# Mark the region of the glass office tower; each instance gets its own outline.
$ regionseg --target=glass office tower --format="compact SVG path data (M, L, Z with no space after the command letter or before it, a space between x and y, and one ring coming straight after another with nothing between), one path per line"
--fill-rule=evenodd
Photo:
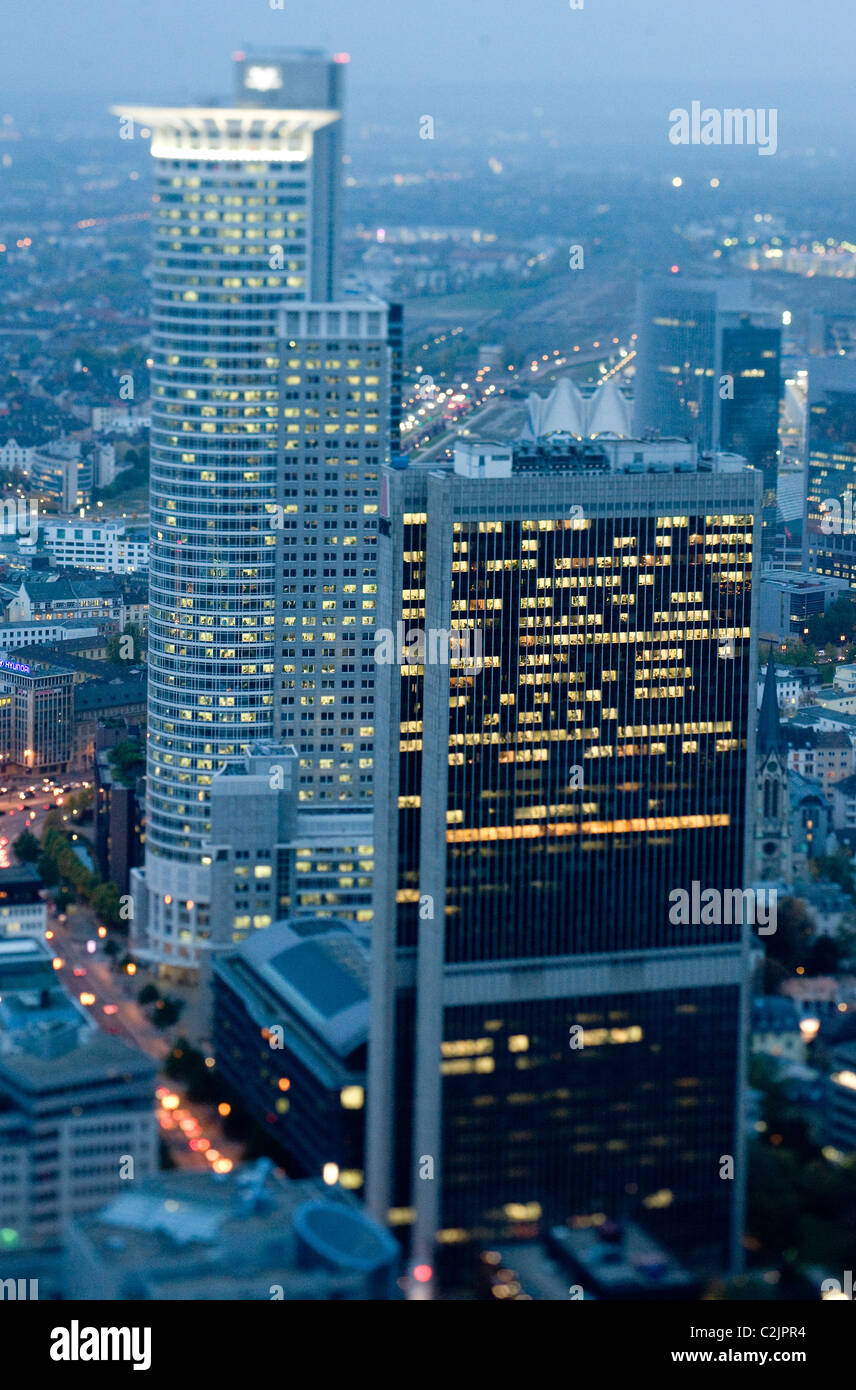
M745 468L737 472L473 477L412 471L384 478L379 549L379 620L383 626L463 633L448 662L413 659L380 668L378 772L376 782L376 840L387 847L376 873L367 1165L369 1196L376 1214L413 1231L413 1260L435 1267L437 1245L461 1254L480 1242L543 1234L549 1225L632 1218L708 1269L738 1261L743 1180L740 1109L748 935L739 922L671 920L673 890L739 888L747 866L754 673L752 564L761 478ZM723 1153L736 1156L737 1178L721 1181L717 1162Z
M810 360L808 388L806 518L804 530L804 564L811 572L845 580L852 587L856 587L856 364L851 359Z
M751 285L739 279L703 280L675 277L654 277L640 284L637 297L638 356L635 378L634 426L637 432L652 431L692 439L702 450L738 453L763 474L763 543L772 545L776 519L781 332L776 316L752 305Z
M236 56L237 97L231 106L116 108L123 120L150 132L154 160L150 615L146 866L135 874L132 944L142 958L166 968L194 970L211 942L210 801L213 775L250 744L294 733L309 767L303 792L318 775L320 720L310 730L294 727L293 690L302 690L304 706L325 703L320 628L303 623L328 577L323 612L350 606L334 589L373 552L378 463L386 457L388 430L386 305L338 304L344 62L310 50ZM344 798L371 790L359 781L357 720L339 733L353 748L334 754ZM283 629L296 620L309 650L283 657ZM308 551L310 592L295 590ZM371 726L372 708L361 704L362 725ZM286 316L298 307L306 311L299 322ZM373 577L360 572L357 587Z

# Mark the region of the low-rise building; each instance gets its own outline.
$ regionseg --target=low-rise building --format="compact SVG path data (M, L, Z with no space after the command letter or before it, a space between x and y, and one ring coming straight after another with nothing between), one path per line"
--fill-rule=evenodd
M834 784L831 790L832 822L835 829L851 830L856 831L856 776L849 776Z
M777 703L779 710L786 715L796 712L807 700L818 697L812 692L820 685L820 674L814 668L780 667L775 670ZM757 707L760 709L767 669L765 664L760 668L757 689Z
M852 715L856 714L856 689L844 692L835 693L826 688L821 688L814 693L814 698L816 702L834 713L848 714Z
M856 663L842 663L836 666L833 677L833 692L846 693L856 690Z
M826 1142L843 1153L850 1154L856 1152L856 1041L839 1045L833 1053L829 1083L825 1133Z
M157 1139L153 1097L157 1067L148 1057L99 1029L82 1007L70 999L61 986L46 944L27 939L0 941L0 1224L10 1249L55 1247L65 1239L71 1220L103 1207L106 1198L156 1173Z
M91 503L95 479L95 462L92 450L84 453L78 440L59 439L32 450L28 466L30 486L42 504L55 507L58 512L68 513Z
M348 1194L315 1181L296 1181L272 1174L268 1159L221 1176L206 1172L177 1171L158 1174L122 1193L97 1213L74 1221L68 1238L65 1285L69 1298L90 1300L223 1301L254 1300L317 1301L345 1300L370 1301L400 1297L396 1283L400 1260L398 1242Z
M800 1017L793 999L780 995L755 997L752 1006L751 1035L751 1049L753 1054L761 1053L776 1058L804 1064L806 1057L806 1042L800 1029Z
M33 865L23 864L0 870L0 939L15 939L28 936L43 942L47 926L47 907L42 879Z
M368 950L343 923L327 919L295 919L256 933L235 951L214 960L212 1037L218 1073L263 1130L269 1133L305 1176L320 1176L328 1164L335 1165L341 1185L357 1190L363 1187L364 1111L368 1026Z
M126 574L149 569L149 532L143 528L133 528L122 522L91 522L61 519L43 521L40 528L42 543L53 556L58 566L88 569L116 574Z
M809 617L825 612L847 586L847 581L826 577L801 570L797 571L765 569L761 573L760 596L760 632L763 637L771 637L781 641L789 639L800 639L807 634Z
M42 620L86 622L95 625L100 631L117 632L123 625L124 611L127 606L124 590L118 577L59 573L52 575L28 575L15 589L0 585L0 609L6 608L3 616L7 622Z
M33 446L20 446L16 440L9 438L0 448L0 468L9 471L14 469L27 470L32 452Z
M107 718L118 718L133 724L144 723L146 717L147 679L144 671L132 671L123 677L116 677L106 680L92 679L76 684L73 692L74 722L73 758L76 765L90 765L94 758L96 749L96 732L99 722Z
M836 711L819 704L814 703L803 706L788 719L786 729L812 727L821 732L827 732L833 730L843 730L856 740L856 715Z
M849 736L843 731L820 732L812 728L795 727L793 723L784 725L788 746L788 766L802 777L816 780L822 784L826 799L831 802L834 784L852 776L856 768L856 752Z
M98 634L97 626L91 624L74 622L70 620L40 619L31 619L23 621L0 623L0 652L6 653L21 647L28 647L73 641L83 638L96 638Z

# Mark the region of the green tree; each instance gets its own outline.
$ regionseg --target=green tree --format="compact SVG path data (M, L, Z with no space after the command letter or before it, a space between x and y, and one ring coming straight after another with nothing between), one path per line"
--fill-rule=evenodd
M841 644L841 639L852 643L856 637L856 608L849 598L843 597L833 602L825 612L812 615L808 621L810 639L815 645L824 647L828 644L836 650Z
M145 760L144 750L139 740L131 738L123 740L112 748L108 754L108 759L115 775L126 785L133 783L142 771Z
M41 853L37 863L37 868L40 876L45 885L49 887L56 886L59 882L59 872L54 861L50 857L43 853Z
M41 848L38 840L29 830L25 830L13 841L13 849L17 858L23 863L34 863L40 858Z

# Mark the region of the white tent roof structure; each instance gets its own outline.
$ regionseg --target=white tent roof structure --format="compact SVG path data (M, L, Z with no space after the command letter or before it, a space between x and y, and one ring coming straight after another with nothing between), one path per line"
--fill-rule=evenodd
M591 397L585 398L569 376L560 378L546 399L534 392L528 396L528 418L523 434L526 439L538 439L557 433L569 434L577 438L591 438L604 434L625 438L632 435L631 407L628 397L621 391L614 377L596 388Z

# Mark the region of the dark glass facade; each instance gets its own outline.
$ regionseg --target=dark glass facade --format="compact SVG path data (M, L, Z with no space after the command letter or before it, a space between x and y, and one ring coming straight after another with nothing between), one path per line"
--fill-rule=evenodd
M378 1059L375 1131L369 1135L368 1180L386 1128L392 1170L371 1201L414 1223L414 1260L470 1248L474 1242L543 1235L549 1223L630 1217L709 1268L724 1268L734 1256L740 1193L718 1176L719 1156L737 1153L746 933L738 921L671 921L671 893L698 884L724 892L744 884L754 681L752 565L761 483L757 473L471 479L410 472L383 479L379 552L379 621L392 627L465 633L470 656L381 668L377 708L389 711L390 728L380 730L376 842L387 845L386 866L378 856L372 1046L391 1054L385 1075ZM569 1047L569 1027L585 1030L581 1053ZM424 1157L435 1159L434 1182L419 1174ZM393 1118L380 1116L384 1084Z
M446 1234L469 1228L470 1239L490 1241L536 1237L552 1224L568 1221L572 1227L596 1225L606 1219L635 1220L669 1248L685 1251L701 1264L723 1262L730 1222L731 1184L717 1177L723 1153L735 1153L734 1078L738 1068L739 989L724 987L525 1001L488 1007L459 1007L445 1011L443 1054L444 1130L442 1227ZM471 1228L474 1205L482 1212L481 1223Z
M845 580L851 587L856 586L856 421L856 363L823 363L821 368L811 367L808 413L808 467L804 558L806 567L813 572Z

